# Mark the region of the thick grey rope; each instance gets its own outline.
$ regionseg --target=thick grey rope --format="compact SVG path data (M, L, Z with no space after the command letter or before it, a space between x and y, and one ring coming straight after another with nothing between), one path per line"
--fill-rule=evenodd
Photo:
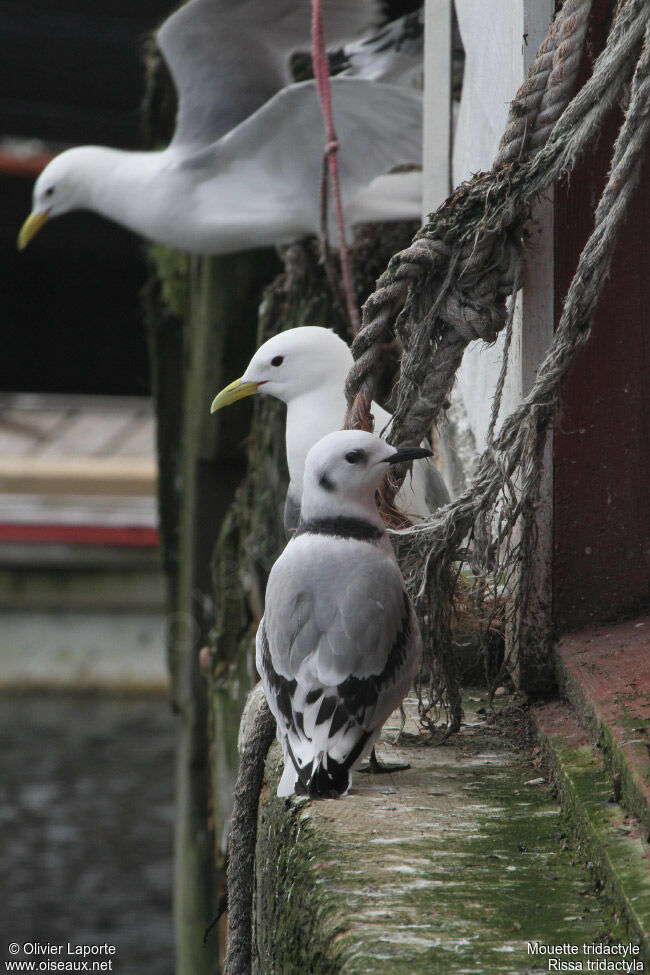
M511 104L509 117L494 165L495 169L507 163L522 160L546 142L553 126L561 114L572 95L583 54L585 36L594 0L566 0L559 15L554 22L538 51L527 78Z
M346 385L349 406L347 426L367 427L369 406L375 394L381 359L381 347L392 324L405 345L397 407L391 433L392 442L417 443L427 435L445 403L466 346L473 338L494 339L507 320L506 302L519 275L522 250L521 231L535 199L563 173L571 170L579 156L598 134L603 120L616 101L630 75L648 16L649 0L629 0L619 11L606 48L596 61L591 78L564 111L543 148L529 162L483 174L466 184L436 213L410 247L392 260L363 309L363 326L353 345L355 360Z
M609 177L596 212L594 229L583 250L567 296L558 328L530 392L517 409L507 417L499 435L481 456L473 484L464 494L431 518L427 523L408 529L407 534L426 537L427 559L452 558L477 517L493 504L506 479L515 474L530 437L545 432L556 411L561 386L578 350L588 340L591 330L590 319L608 275L620 226L625 217L633 193L639 183L647 138L650 130L650 40L647 27L644 45L633 79L630 103L615 146ZM420 575L421 585L426 584L426 572Z
M452 564L459 561L470 562L477 582L477 598L482 602L494 579L510 580L507 586L513 597L508 613L514 653L527 623L535 542L535 511L539 495L540 472L546 434L556 412L561 386L577 352L590 336L590 319L609 272L617 235L640 176L650 124L650 47L647 24L644 47L633 77L630 103L614 149L609 179L596 211L594 230L581 255L555 336L528 397L504 422L500 433L482 454L473 483L465 493L426 524L409 529L400 540L401 563L414 597L429 611L435 658L428 662L432 667L436 661L444 662L449 651L450 631L444 616L443 595ZM469 554L462 548L469 536L473 541ZM432 699L441 692L432 684L428 692ZM513 533L518 522L521 526L518 542Z

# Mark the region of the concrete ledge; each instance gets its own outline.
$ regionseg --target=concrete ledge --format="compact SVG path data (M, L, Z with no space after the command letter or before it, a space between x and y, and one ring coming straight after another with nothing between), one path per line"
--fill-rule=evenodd
M642 948L642 958L650 965L650 850L642 823L616 802L612 780L604 766L600 752L593 747L585 732L565 705L554 702L532 709L533 720L546 756L552 769L570 824L594 864L611 900L630 926L632 935Z
M556 672L562 693L576 710L581 720L597 742L602 745L604 758L612 774L620 775L620 788L623 804L645 824L646 833L650 831L650 615L612 626L604 624L562 638L556 650Z
M256 909L257 971L266 975L292 975L299 972L356 975L421 975L426 971L441 975L517 975L549 971L546 957L532 955L528 944L600 943L604 937L626 942L630 939L595 886L588 868L569 839L554 789L536 764L529 745L527 720L517 700L501 699L495 715L490 714L485 693L477 692L465 699L466 723L460 735L443 747L423 747L417 734L415 702L408 702L408 743L379 750L386 758L410 761L411 770L388 776L355 775L352 794L338 801L280 800L275 796L280 760L277 746L271 752L258 823ZM386 736L394 742L400 724L393 720Z

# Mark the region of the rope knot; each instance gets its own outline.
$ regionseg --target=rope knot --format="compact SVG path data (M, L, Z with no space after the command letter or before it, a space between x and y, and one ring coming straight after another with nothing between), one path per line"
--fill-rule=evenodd
M484 235L475 240L471 246L466 244L456 251L454 273L448 276L448 289L440 306L439 314L443 322L450 327L467 343L479 339L488 342L494 342L506 323L508 314L506 300L513 292L513 283L521 262L521 245L514 227L497 234Z

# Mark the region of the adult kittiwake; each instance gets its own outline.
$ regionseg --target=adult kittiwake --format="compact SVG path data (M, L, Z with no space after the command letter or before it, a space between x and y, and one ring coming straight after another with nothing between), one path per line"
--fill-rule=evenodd
M346 411L345 382L354 360L348 345L332 331L319 326L305 326L283 332L266 341L254 355L243 376L229 385L216 396L212 404L212 412L254 393L273 396L287 403L285 442L290 481L285 508L285 528L288 533L296 527L299 518L306 457L310 448L325 435L342 427ZM413 520L423 520L434 510L451 500L443 479L432 460L426 459L413 464L412 474L408 475L395 499L397 507ZM374 402L372 408L376 432L383 434L390 428L391 415Z
M287 242L302 235L317 233L320 226L319 193L324 137L320 104L313 82L288 86L290 53L309 41L311 0L191 0L164 23L157 40L176 85L179 105L175 131L170 145L162 151L138 152L98 146L76 147L57 155L41 173L34 187L32 212L19 233L18 246L24 248L48 219L79 208L93 211L153 241L192 253L217 254ZM397 172L387 186L383 176L396 167L421 162L422 101L416 93L355 79L340 79L333 87L333 107L339 141L341 188L349 226L359 222L420 217L420 184ZM379 6L376 0L325 0L325 28L331 41L353 37L369 22Z
M394 448L376 435L360 431L337 431L321 439L308 453L305 466L302 514L299 528L271 570L266 591L265 612L256 636L256 663L284 753L284 770L278 788L279 797L295 793L322 798L336 798L348 792L352 772L373 747L385 721L406 695L417 670L422 647L417 619L375 503L375 494L389 466L430 455L426 448Z

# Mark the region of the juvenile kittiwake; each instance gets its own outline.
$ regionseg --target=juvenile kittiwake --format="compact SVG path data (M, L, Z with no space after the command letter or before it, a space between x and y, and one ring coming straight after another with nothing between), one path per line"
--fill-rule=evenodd
M272 337L257 350L242 377L229 385L216 396L212 404L212 412L254 393L273 396L287 404L285 443L290 480L285 509L285 528L288 533L296 527L300 512L306 456L310 448L325 435L342 427L346 410L345 382L353 361L352 353L346 343L330 330L316 326L306 326L289 330ZM443 478L431 459L416 462L396 497L396 506L415 521L424 519L434 510L450 501ZM374 402L372 408L376 432L383 434L389 429L391 415Z
M303 235L317 233L320 226L319 194L324 138L323 118L314 82L288 85L290 52L309 41L311 0L191 0L164 23L157 40L177 87L179 108L173 140L165 150L142 152L95 146L70 148L53 159L41 173L34 187L32 212L19 232L18 245L23 248L49 219L79 208L93 211L153 241L192 253L217 254L287 242ZM402 173L394 173L387 185L384 176L396 167L421 162L422 106L418 93L368 81L341 78L333 84L333 108L340 145L340 180L348 227L358 222L420 217L420 189ZM324 0L325 29L331 41L354 37L378 8L377 0Z
M375 503L375 494L389 466L429 455L425 448L393 448L376 435L360 431L338 431L325 436L308 453L305 466L302 514L299 528L271 570L266 591L265 612L256 636L256 663L269 705L277 723L277 735L284 751L284 770L278 789L279 797L296 793L321 798L342 796L350 788L352 772L371 750L385 721L405 696L414 678L422 648L417 619Z

